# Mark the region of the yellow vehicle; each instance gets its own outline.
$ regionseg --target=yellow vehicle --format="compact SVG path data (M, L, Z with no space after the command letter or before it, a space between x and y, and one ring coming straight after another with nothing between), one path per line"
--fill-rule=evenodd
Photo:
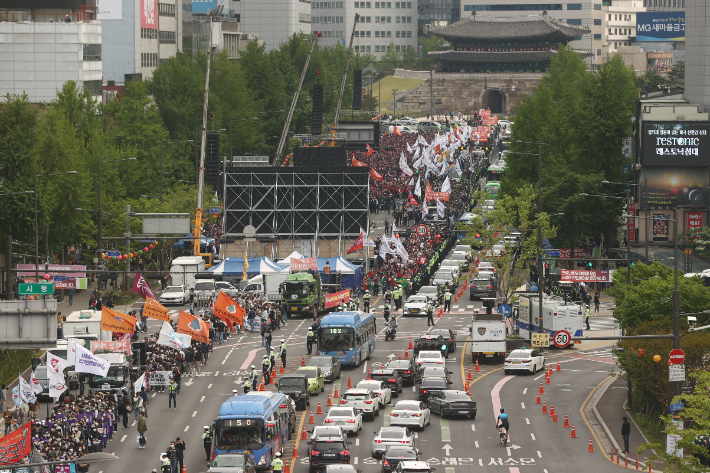
M325 387L325 378L322 371L320 367L314 366L303 366L296 369L296 374L303 374L307 375L309 392L313 395L318 395L319 392L323 392Z

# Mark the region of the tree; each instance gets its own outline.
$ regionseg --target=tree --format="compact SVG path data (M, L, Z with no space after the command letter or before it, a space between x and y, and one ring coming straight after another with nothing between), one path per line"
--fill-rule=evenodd
M677 61L673 66L671 70L668 74L668 79L675 84L684 81L685 77L685 61Z

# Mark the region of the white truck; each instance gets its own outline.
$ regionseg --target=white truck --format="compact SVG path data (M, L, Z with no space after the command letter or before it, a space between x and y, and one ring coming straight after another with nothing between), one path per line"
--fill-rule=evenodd
M471 351L472 361L474 364L477 360L492 359L499 362L503 362L506 356L506 348L507 330L506 323L501 314L495 313L491 314L481 313L477 313L472 316L472 324L470 328L471 338Z
M281 298L280 293L280 287L286 280L288 276L289 272L285 272L281 273L273 273L254 276L246 281L243 281L239 284L241 293L252 293L256 292L265 294L269 300L277 300Z
M99 341L112 341L112 332L101 330L101 311L95 311L88 309L73 312L66 317L66 321L63 322L63 332L64 338L83 339L88 347L90 341L94 340Z
M561 330L565 330L573 337L579 337L583 336L584 317L583 312L579 305L567 304L558 297L548 298L546 295L543 299L543 331L550 333L550 341L554 338L555 333ZM540 333L539 320L539 303L537 297L520 297L519 316L516 323L520 336L524 339L530 339L530 331ZM574 345L570 343L568 347Z
M182 285L188 289L194 289L195 283L195 274L205 272L206 268L206 264L202 257L198 256L182 256L174 259L171 264L170 273L172 280L172 285Z

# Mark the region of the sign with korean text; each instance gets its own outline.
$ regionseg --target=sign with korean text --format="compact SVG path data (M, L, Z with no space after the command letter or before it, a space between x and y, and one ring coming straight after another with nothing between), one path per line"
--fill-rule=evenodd
M19 283L18 286L18 295L50 295L54 294L54 283Z
M637 12L636 17L637 28L636 41L685 41L685 11L675 11L673 12Z
M703 225L703 212L687 212L687 230L689 231L701 228Z
M63 276L79 278L86 278L86 266L82 265L65 265L57 264L59 265L50 264L45 271L45 265L39 265L39 273L42 275L49 273L50 277L59 276ZM35 264L18 264L17 266L18 270L25 270L23 271L18 271L18 277L28 276L35 277Z
M591 259L593 256L592 248L574 248L574 258L587 258ZM569 259L571 254L571 248L560 248L559 251L559 259Z
M339 305L344 302L350 302L350 290L345 290L336 293L330 294L325 295L325 309L335 307Z
M550 346L550 333L532 333L531 347L536 348L546 348Z
M636 218L631 218L628 220L630 240L635 242L636 238ZM636 204L629 204L629 214L635 217L636 215Z
M32 446L31 439L31 428L29 422L13 432L7 434L0 439L0 465L11 465L19 463L25 457L30 454Z
M158 28L158 15L157 0L141 0L141 27L143 28L157 30Z
M669 367L669 382L683 382L686 380L685 373L685 368L684 364L670 364Z
M192 13L208 13L208 11L214 11L217 6L217 0L192 0Z
M170 383L171 378L172 380L173 375L173 371L150 371L149 374L149 386L158 386L167 387Z
M588 271L586 270L566 270L560 269L561 276L559 280L564 281L587 282L611 282L611 272L607 270Z
M294 271L299 270L318 270L317 257L306 257L299 259L291 258L290 269Z
M642 165L647 166L694 167L706 167L710 165L710 122L703 121L695 122L643 122L642 151Z
M99 351L108 351L116 353L122 353L130 355L131 351L130 340L123 340L119 341L91 341L91 353L94 354Z

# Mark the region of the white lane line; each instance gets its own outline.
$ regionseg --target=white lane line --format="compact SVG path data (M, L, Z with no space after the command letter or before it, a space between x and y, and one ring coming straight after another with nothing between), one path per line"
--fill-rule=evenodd
M525 405L522 401L521 404L522 409L525 409Z
M526 422L526 424L528 424L529 426L530 422L528 418L525 418Z
M536 381L541 378L545 376L544 372L543 374L533 379Z
M127 437L127 433L126 435L123 435L123 436L120 441L120 442L124 442Z
M479 448L479 446L478 441L474 441L476 449L477 448Z
M356 446L359 446L359 439L356 439Z
M543 473L548 473L548 470L547 469L543 469Z
M208 389L211 389L212 385L213 384L209 384L208 387Z
M523 391L523 395L525 395L527 391L528 388L525 388Z
M414 386L412 386L412 392L416 392L416 387Z
M198 411L194 411L192 415L193 418L196 416L197 412Z
M184 432L187 432L189 428L189 425L185 427Z
M530 433L532 440L536 440L534 433L530 432L532 433Z
M474 424L471 424L472 431L476 431L476 429Z
M219 371L216 371L214 376L218 376L219 375Z
M355 457L354 460L354 465L357 465L358 463L358 457Z
M537 451L537 454L539 458L542 458L542 455L540 451Z
M483 461L480 457L479 460L479 466L483 467L481 466L483 466Z
M202 396L200 400L200 402L203 402L205 398L205 396Z
M363 371L361 372L366 373L367 373L367 370L368 362L366 359L365 362L363 366Z
M154 392L151 397L155 397L157 394L157 392Z

